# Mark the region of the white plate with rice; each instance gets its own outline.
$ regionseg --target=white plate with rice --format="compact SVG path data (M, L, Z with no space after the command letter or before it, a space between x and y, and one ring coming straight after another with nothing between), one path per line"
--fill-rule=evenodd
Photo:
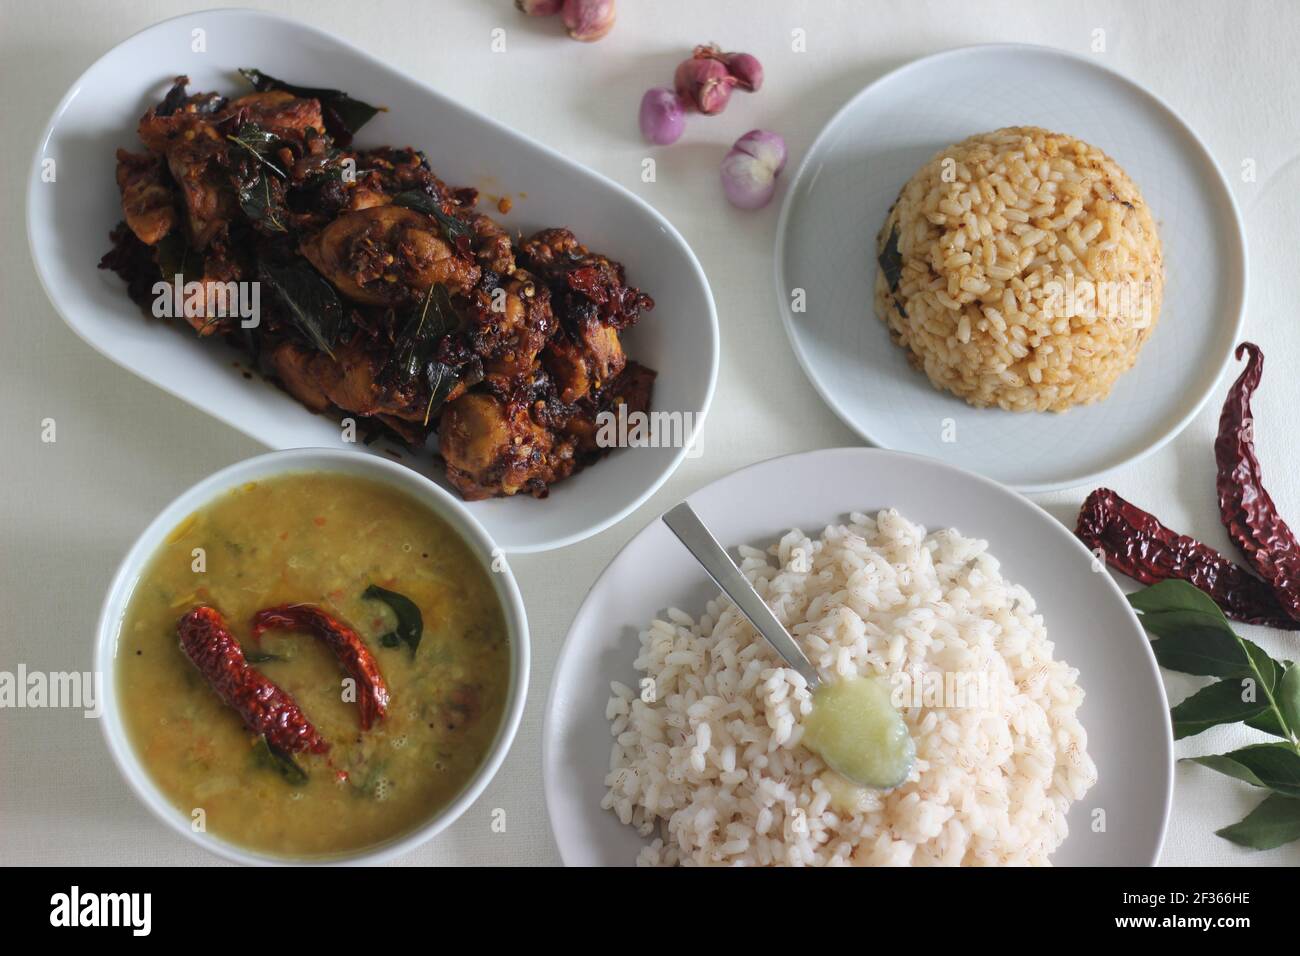
M823 129L795 175L780 216L776 249L776 285L781 313L795 353L817 390L841 419L872 445L935 456L1030 493L1077 486L1158 449L1191 421L1212 392L1240 335L1246 297L1245 236L1232 193L1204 144L1166 103L1103 65L1101 56L1084 57L1042 47L1004 44L957 49L915 61L881 78L852 99ZM1132 368L1120 375L1106 397L1062 412L979 408L934 387L892 338L873 301L879 271L877 237L904 185L940 152L970 137L1006 127L1039 127L1083 140L1113 158L1139 188L1163 248L1163 303ZM1044 369L1023 364L997 368L1009 380L1035 390ZM936 349L960 349L972 330L954 323L948 331L940 324ZM984 314L997 330L1006 330L997 306ZM1077 355L1092 353L1078 337L1071 335ZM986 290L980 275L969 286L977 295ZM1079 393L1095 399L1099 391L1083 383Z
M860 447L789 455L748 467L702 489L688 499L828 678L872 674L913 681L900 706L919 755L907 782L890 792L853 790L798 742L806 692L717 592L705 573L658 519L633 538L598 579L575 618L552 679L543 739L544 784L552 831L567 865L830 863L1149 865L1158 860L1172 795L1172 740L1166 697L1146 638L1117 585L1067 529L1034 504L991 481L919 456Z

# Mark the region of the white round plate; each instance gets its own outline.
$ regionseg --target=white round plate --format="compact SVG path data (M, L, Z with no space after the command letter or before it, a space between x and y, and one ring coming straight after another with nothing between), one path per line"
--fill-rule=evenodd
M698 491L687 499L725 547L767 546L793 527L815 532L851 513L892 507L930 529L954 527L966 535L986 539L1008 579L1026 587L1035 598L1056 654L1077 668L1087 697L1080 711L1099 781L1068 813L1069 837L1052 858L1056 865L1151 865L1159 858L1172 794L1172 736L1165 694L1149 642L1110 574L1093 570L1091 553L1062 525L1031 502L993 482L928 458L868 448L841 448L776 458L742 469ZM552 832L568 865L632 865L644 840L600 807L612 744L605 708L612 679L635 687L639 631L671 605L697 616L717 589L662 522L655 520L628 543L597 581L576 616L556 666L546 710L543 743L544 785ZM1094 810L1105 810L1105 831L1093 830Z
M826 125L802 163L781 210L776 249L776 283L781 313L795 353L819 393L845 423L873 445L935 456L1030 493L1091 483L1099 474L1153 452L1182 430L1209 397L1239 339L1246 297L1245 234L1230 190L1203 143L1164 101L1091 59L1041 47L1007 44L958 49L921 59L888 74L857 95ZM970 135L1010 125L1035 125L1073 135L1102 148L1129 172L1151 206L1163 244L1167 276L1161 316L1135 367L1121 377L1105 401L1059 414L977 409L931 386L925 375L911 367L873 311L877 233L904 183L937 151ZM790 311L795 289L805 290L807 311Z

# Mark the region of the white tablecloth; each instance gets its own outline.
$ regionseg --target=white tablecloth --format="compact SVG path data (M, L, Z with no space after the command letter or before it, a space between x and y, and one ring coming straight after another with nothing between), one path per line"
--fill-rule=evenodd
M1089 53L1096 29L1105 30L1104 64L1127 74L1169 101L1202 136L1231 180L1247 222L1251 255L1248 335L1266 350L1270 371L1256 400L1260 458L1282 512L1300 517L1294 376L1300 354L1300 235L1299 65L1294 54L1300 7L1286 2L874 2L623 0L617 29L598 45L578 45L559 36L556 22L524 19L508 0L390 0L378 3L263 3L333 32L639 193L676 224L703 262L717 300L723 339L720 377L701 458L690 458L652 501L614 528L563 551L512 560L530 612L535 664L526 715L508 761L483 797L455 826L403 862L432 864L557 864L541 787L540 735L545 697L557 651L586 588L623 543L670 503L739 466L782 453L855 443L855 436L822 405L793 358L772 302L771 261L777 205L757 214L733 211L720 196L715 167L733 138L755 126L783 132L795 166L821 125L848 97L881 74L920 55L975 42L1020 40ZM265 449L100 358L65 327L46 300L30 265L24 233L24 192L32 151L51 110L76 76L114 43L160 19L213 2L50 0L0 6L0 151L4 200L0 205L0 419L4 440L0 464L0 671L88 669L90 644L104 588L129 542L170 498L201 476ZM7 863L204 864L215 860L158 824L127 790L107 755L97 724L72 711L0 710L0 861ZM645 87L667 83L677 62L693 44L711 40L760 56L768 75L761 94L736 96L723 116L692 122L682 143L659 154L657 183L642 184L635 108ZM1204 413L1172 444L1145 462L1107 475L1106 483L1178 528L1228 550L1216 513L1211 447L1224 381ZM1241 850L1212 835L1258 802L1258 792L1195 765L1180 765L1163 863L1174 864L1300 864L1300 843L1264 854ZM1179 755L1220 751L1248 742L1248 733L1232 726L1178 744ZM1058 518L1071 523L1087 488L1037 497ZM1296 657L1296 637L1248 629L1273 655ZM1174 701L1195 682L1167 674ZM791 30L806 31L807 53L791 52ZM506 53L491 52L493 28L506 30ZM57 442L40 440L45 418L57 420ZM506 833L489 826L496 807L507 810ZM774 392L783 399L785 414L769 415ZM1239 174L1248 159L1257 171L1252 183Z

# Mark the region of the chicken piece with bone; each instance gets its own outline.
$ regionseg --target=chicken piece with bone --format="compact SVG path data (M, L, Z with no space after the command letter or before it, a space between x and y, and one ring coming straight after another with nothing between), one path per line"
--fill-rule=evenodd
M569 229L545 229L520 245L519 256L523 266L541 277L551 289L551 306L559 327L543 352L542 363L555 381L562 402L572 403L601 388L621 373L627 361L618 334L636 322L642 312L653 308L653 299L626 284L623 266L583 246Z
M176 212L171 188L166 179L160 158L150 154L134 154L119 148L116 155L118 165L116 176L121 195L123 212L128 225L143 244L153 245L170 233L176 223Z

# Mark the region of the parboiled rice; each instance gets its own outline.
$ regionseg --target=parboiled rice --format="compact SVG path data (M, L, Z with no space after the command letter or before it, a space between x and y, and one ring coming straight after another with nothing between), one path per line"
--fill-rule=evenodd
M1052 658L1052 648L1030 594L1003 579L986 543L946 530L930 534L890 510L826 528L817 541L792 530L772 549L778 568L758 549L744 548L742 569L826 678L883 675L899 686L904 674L918 687L949 674L979 675L982 694L956 699L925 698L920 706L899 706L916 746L917 760L906 782L890 792L854 788L799 743L811 696L801 676L786 667L726 598L713 599L698 622L676 608L641 633L636 669L645 676L636 690L615 681L606 712L615 739L603 806L651 840L636 862L645 865L936 865L1044 864L1067 835L1066 812L1097 779L1076 712L1084 697L1074 669Z
M893 290L884 268L877 270L874 307L895 340L937 388L946 389L974 406L996 406L1009 410L1061 410L1103 399L1119 376L1131 367L1159 317L1163 290L1162 249L1155 225L1136 183L1102 151L1073 137L1032 127L1013 127L973 136L936 154L903 188L877 238L877 253L889 259L894 235L901 264Z

